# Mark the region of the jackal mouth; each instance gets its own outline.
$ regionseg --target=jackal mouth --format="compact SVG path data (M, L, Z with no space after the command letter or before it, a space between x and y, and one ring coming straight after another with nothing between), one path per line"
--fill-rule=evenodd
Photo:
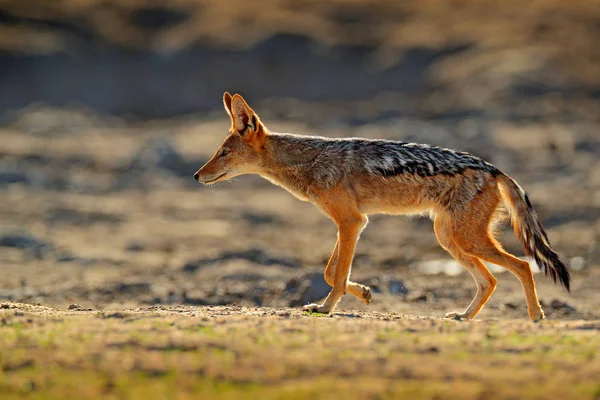
M227 174L227 172L223 173L218 176L217 177L207 181L204 181L201 183L206 184L210 184L214 183Z

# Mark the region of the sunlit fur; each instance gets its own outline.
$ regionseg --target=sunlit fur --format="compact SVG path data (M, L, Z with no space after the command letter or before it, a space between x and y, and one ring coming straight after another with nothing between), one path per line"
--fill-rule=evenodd
M332 312L342 296L348 291L367 304L371 301L371 289L349 280L351 265L359 235L368 222L367 215L376 213L399 214L428 213L434 220L434 230L441 245L470 272L476 282L477 293L465 312L448 312L447 317L471 319L480 311L495 289L496 280L481 261L487 261L503 266L518 277L525 291L530 318L537 321L543 317L529 264L504 251L494 237L494 229L503 209L508 210L515 231L523 244L526 254L531 255L542 269L569 289L570 281L569 272L551 247L546 234L525 193L516 182L494 166L468 153L420 144L357 138L330 138L270 132L240 95L231 96L225 92L224 104L232 122L229 134L211 159L196 173L195 178L202 183L211 184L243 174L257 174L286 189L299 199L312 202L335 222L338 228L337 242L325 270L325 279L333 288L323 304L308 304L305 309L317 312Z

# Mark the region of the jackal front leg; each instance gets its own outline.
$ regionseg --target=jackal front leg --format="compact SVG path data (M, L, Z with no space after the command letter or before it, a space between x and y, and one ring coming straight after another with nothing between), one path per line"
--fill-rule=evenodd
M372 293L370 288L368 286L357 283L348 280L348 286L347 290L362 301L367 305L369 304L372 297ZM335 272L338 255L339 239L339 235L333 251L333 252L329 260L324 273L324 277L326 281L330 286L334 287L334 282Z
M338 241L337 246L338 250L337 261L335 267L333 283L333 287L323 304L310 304L304 307L304 310L313 312L328 313L332 312L339 301L349 287L348 280L351 265L360 231L366 222L366 217L359 215L352 215L350 216L345 216L338 221L336 221L338 225Z

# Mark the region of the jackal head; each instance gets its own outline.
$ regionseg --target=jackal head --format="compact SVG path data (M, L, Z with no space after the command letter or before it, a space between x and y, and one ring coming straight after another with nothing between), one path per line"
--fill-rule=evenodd
M225 91L223 99L225 109L231 118L231 127L228 134L211 159L195 173L194 178L203 184L211 184L245 174L259 172L261 163L266 131L255 112L251 109L240 95L236 93L233 97Z

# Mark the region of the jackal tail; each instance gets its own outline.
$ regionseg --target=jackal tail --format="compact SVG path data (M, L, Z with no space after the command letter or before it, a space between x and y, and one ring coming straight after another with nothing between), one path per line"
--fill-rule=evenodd
M526 255L533 258L546 275L550 274L555 283L559 282L570 292L570 274L566 267L560 259L559 255L552 249L547 235L526 193L513 179L506 175L500 174L498 178L500 189L511 218L511 224L518 238L522 244Z

